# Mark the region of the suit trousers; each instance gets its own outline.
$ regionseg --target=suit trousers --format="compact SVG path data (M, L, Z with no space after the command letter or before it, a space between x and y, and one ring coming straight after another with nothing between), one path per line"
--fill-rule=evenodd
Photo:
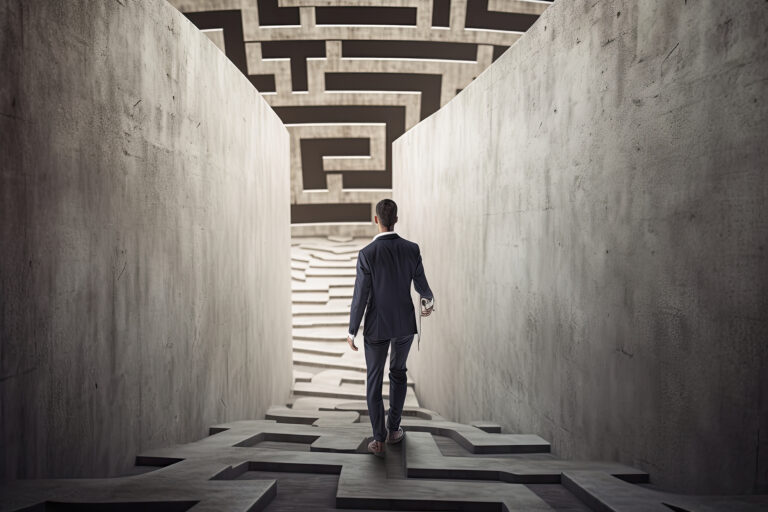
M392 431L397 431L400 425L401 417L407 389L406 362L414 334L382 340L374 340L364 337L364 345L367 370L366 395L369 414L375 440L383 442L386 440L386 428ZM382 395L383 372L389 347L391 347L389 370L389 401L390 405L385 428L385 414Z

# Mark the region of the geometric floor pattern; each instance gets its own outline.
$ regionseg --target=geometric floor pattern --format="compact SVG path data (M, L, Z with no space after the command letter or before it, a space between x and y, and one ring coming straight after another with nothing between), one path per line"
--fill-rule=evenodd
M538 510L661 511L768 510L767 496L691 496L663 492L648 485L649 475L637 469L609 461L564 461L551 454L549 443L535 434L502 432L500 426L479 419L471 424L455 423L420 405L417 396L418 383L410 382L401 424L406 433L403 443L386 446L386 455L381 459L365 452L371 433L365 400L365 364L363 351L352 352L343 337L348 323L357 252L371 239L332 237L294 238L292 248L294 386L290 403L271 406L265 418L210 426L209 436L194 442L149 451L136 456L137 474L117 478L25 480L0 483L0 510L44 511L75 510L219 511L364 510L428 510L533 511ZM383 394L388 394L386 379Z

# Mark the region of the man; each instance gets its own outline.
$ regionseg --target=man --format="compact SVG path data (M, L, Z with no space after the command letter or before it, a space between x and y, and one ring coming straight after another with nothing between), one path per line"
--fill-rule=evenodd
M406 361L413 338L417 331L415 315L410 291L411 281L421 297L427 299L424 309L420 308L420 316L429 316L434 309L434 298L425 276L418 245L403 238L393 231L397 219L397 204L388 198L377 203L374 220L380 230L372 241L358 253L356 277L350 313L350 324L347 340L352 350L358 351L354 341L367 305L363 334L367 373L366 395L369 415L373 430L373 439L368 446L368 451L379 456L384 455L384 441L391 444L402 441L405 431L399 426L407 388ZM384 364L391 345L389 378L390 382L389 410L385 427L382 387Z

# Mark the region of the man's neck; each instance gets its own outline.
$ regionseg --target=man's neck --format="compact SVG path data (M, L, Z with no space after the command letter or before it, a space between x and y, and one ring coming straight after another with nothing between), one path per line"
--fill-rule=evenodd
M381 230L375 235L374 240L378 238L382 235L392 234L396 234L394 230L395 229L391 230Z

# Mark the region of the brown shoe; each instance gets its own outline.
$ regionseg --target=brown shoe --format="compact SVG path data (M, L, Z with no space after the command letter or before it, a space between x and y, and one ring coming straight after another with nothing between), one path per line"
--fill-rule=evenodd
M400 426L397 431L389 431L386 442L389 444L395 444L401 442L404 436L404 430Z
M383 442L377 441L374 438L368 445L368 451L373 454L377 456L382 457L385 451Z

